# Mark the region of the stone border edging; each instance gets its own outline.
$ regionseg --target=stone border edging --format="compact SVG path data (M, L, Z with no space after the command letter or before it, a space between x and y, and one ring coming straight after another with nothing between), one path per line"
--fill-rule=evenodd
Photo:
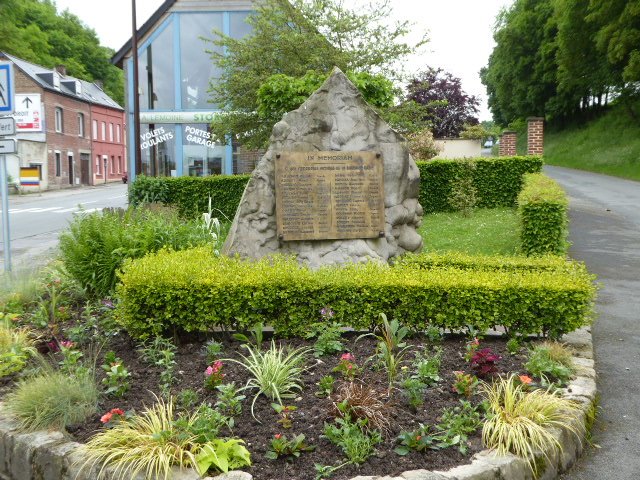
M77 442L69 442L63 433L42 431L27 433L20 432L17 422L2 414L0 406L0 480L96 480L98 467L82 468L82 455ZM580 405L581 413L574 420L577 430L583 432L579 437L566 430L555 429L554 434L563 447L563 451L553 453L547 460L541 454L540 459L546 464L537 480L552 480L572 466L583 450L589 413L596 399L596 376L593 357L592 337L588 326L564 336L563 341L575 350L574 361L577 368L576 378L563 390L564 397L575 401ZM350 480L533 480L533 475L525 461L513 455L495 456L488 449L473 455L471 464L463 465L444 471L413 470L404 472L398 476L357 476ZM207 477L202 480L253 480L252 474L235 471L213 477ZM173 480L196 480L201 478L192 470L174 468ZM113 480L112 470L105 469L104 480ZM143 480L141 473L134 480Z

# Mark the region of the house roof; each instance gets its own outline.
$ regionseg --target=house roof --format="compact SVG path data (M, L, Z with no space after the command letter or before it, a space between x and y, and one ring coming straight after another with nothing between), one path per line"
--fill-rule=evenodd
M9 60L26 75L39 85L44 89L95 105L99 105L114 109L123 110L121 106L106 93L97 84L79 79L71 76L59 74L56 70L37 65L3 52L0 52L0 57L4 57ZM60 79L59 87L54 87L54 75L58 75ZM79 84L80 88L76 88Z
M164 15L177 0L166 0L137 31L137 38L141 38L145 36L162 16ZM111 59L111 63L121 68L126 54L132 49L132 39L130 38L113 56Z

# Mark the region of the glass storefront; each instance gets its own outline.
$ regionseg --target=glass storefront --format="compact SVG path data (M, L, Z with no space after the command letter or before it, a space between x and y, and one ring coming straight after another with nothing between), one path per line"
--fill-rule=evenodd
M173 12L153 29L147 40L141 43L138 52L139 72L139 84L138 93L140 101L142 174L150 176L200 176L235 173L239 160L234 146L222 139L213 139L207 123L219 112L219 106L209 102L210 94L210 84L220 77L221 72L211 57L211 51L222 53L221 47L215 46L210 40L215 39L214 30L239 40L251 32L251 27L246 21L250 11L200 11L196 12ZM134 149L129 149L131 167L129 172L135 172ZM129 111L129 125L133 124L133 112ZM129 81L130 95L133 96L133 83ZM132 62L130 58L127 71L131 72ZM130 135L129 140L133 145L133 139Z

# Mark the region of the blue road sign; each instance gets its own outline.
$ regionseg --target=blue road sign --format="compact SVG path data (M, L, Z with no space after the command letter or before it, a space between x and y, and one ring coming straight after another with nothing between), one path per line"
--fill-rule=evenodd
M0 62L0 115L9 115L14 112L14 108L13 65L12 63Z

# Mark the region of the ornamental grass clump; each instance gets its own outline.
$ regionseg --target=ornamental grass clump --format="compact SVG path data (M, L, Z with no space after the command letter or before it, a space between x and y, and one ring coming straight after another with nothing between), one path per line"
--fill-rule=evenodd
M251 411L254 418L254 404L261 393L273 401L277 400L282 405L282 398L293 398L296 392L300 392L302 388L301 376L305 370L304 363L310 348L301 348L288 351L280 346L276 346L272 339L270 349L262 351L247 344L248 356L242 355L242 361L231 359L226 360L238 364L245 368L252 376L241 390L252 389L258 390L251 403Z
M512 375L507 378L502 377L489 384L483 384L482 388L487 402L487 419L483 428L482 436L485 446L495 450L498 455L512 453L526 460L533 473L537 473L536 455L549 459L552 451L562 451L562 447L551 430L555 428L568 430L576 435L580 433L572 420L579 412L579 406L553 393L550 389L527 392L524 385L517 380L517 376Z
M119 422L112 427L97 434L81 447L86 466L100 464L99 477L107 466L113 468L114 478L123 480L133 478L139 473L143 473L146 478L170 478L172 466L193 467L197 465L194 453L200 447L196 444L194 435L183 435L181 430L177 429L174 422L174 408L172 398L165 402L157 398L157 403L140 414ZM186 418L186 425L195 423L195 415L191 415Z
M69 425L80 423L97 411L97 406L99 393L94 376L90 373L79 375L71 375L56 371L51 371L25 380L19 383L14 391L5 397L5 401L8 412L17 418L22 428L28 430L55 429L62 429Z

